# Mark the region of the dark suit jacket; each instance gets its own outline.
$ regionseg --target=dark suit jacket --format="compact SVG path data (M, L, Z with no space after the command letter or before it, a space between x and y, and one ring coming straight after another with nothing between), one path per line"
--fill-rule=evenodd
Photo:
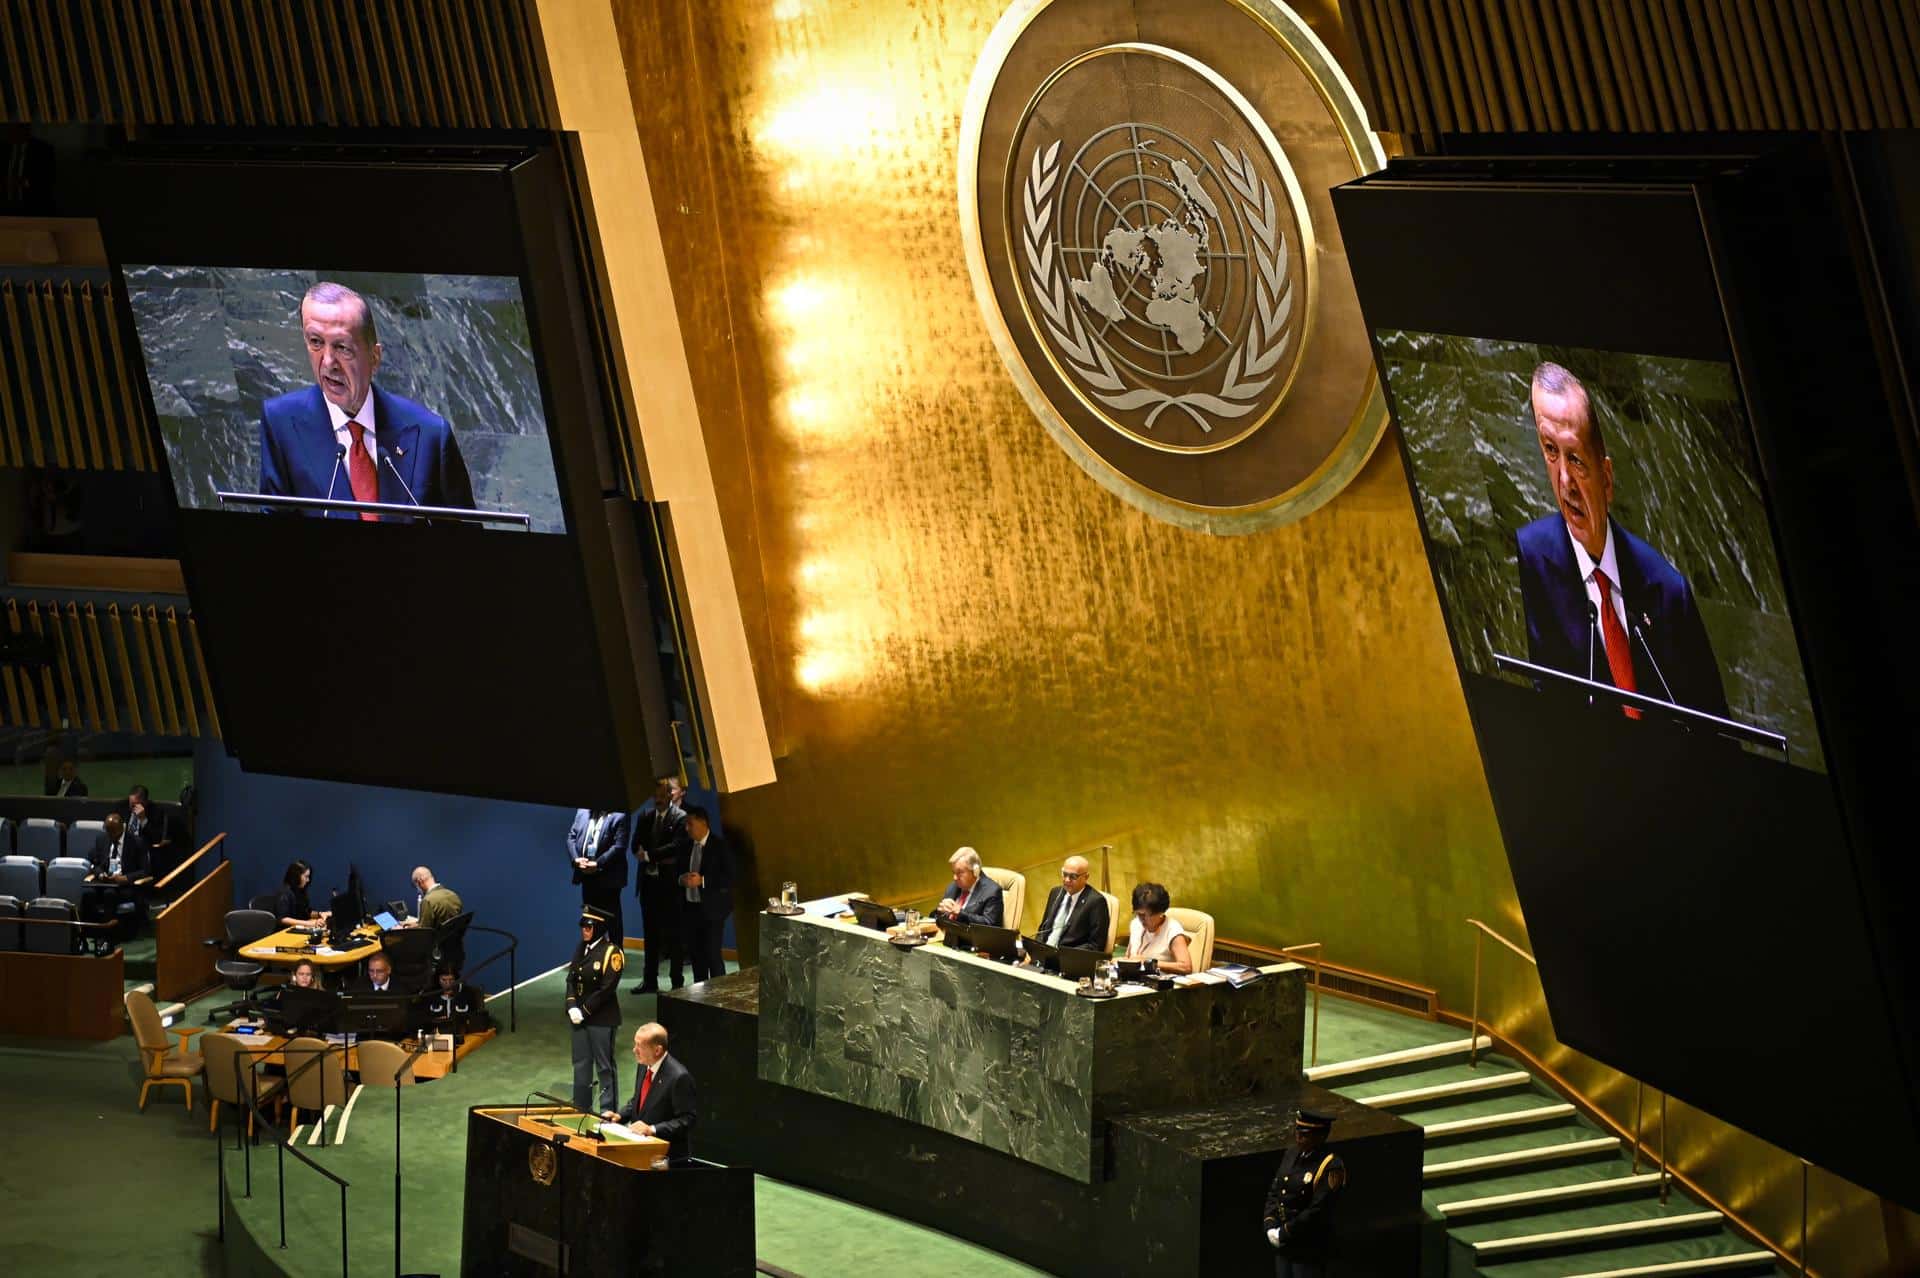
M636 1065L633 1098L619 1112L621 1122L630 1124L637 1120L651 1124L657 1137L669 1141L669 1159L676 1161L690 1157L690 1133L697 1121L697 1102L694 1081L684 1067L670 1053L662 1057L644 1109L639 1104L640 1083L645 1069Z
M658 869L651 882L672 884L672 877L680 873L685 862L689 840L686 834L686 817L683 809L677 806L669 810L665 817L656 821L656 806L650 801L628 818L629 841L638 865L641 849L645 849L652 864ZM637 876L636 894L641 890L648 877L643 874Z
M1105 896L1089 884L1082 890L1082 898L1069 921L1059 944L1064 947L1100 950L1105 947L1109 928L1109 912ZM1057 886L1052 889L1040 924L1034 934L1044 941L1050 936L1056 914L1067 897L1064 888Z
M64 796L60 796L60 779L57 777L45 783L45 797L86 797L89 793L87 785L80 777L76 776Z
M130 879L137 879L146 874L150 867L150 853L144 840L127 832L122 837L122 873ZM96 835L89 857L93 873L104 875L108 870L111 840L105 831L99 831Z
M583 883L592 880L591 886L595 892L616 893L627 883L628 824L625 812L612 811L607 813L601 829L594 859L602 868L593 874L585 874L577 867L573 867L572 882ZM577 809L567 837L567 853L570 864L583 855L591 814L589 810Z
M685 889L680 890L681 899L688 909L698 908L706 919L718 921L732 911L735 869L732 849L718 830L712 829L703 848L699 870L705 881L701 889L701 902L685 902ZM692 842L689 838L678 873L687 873L691 868Z
M1640 636L1629 635L1637 692L1661 698L1668 687L1675 703L1724 717L1729 711L1718 667L1689 582L1653 548L1612 521L1621 597L1629 620ZM1517 534L1522 600L1527 622L1530 661L1587 678L1590 654L1593 680L1612 683L1603 641L1588 612L1589 601L1563 518L1557 512L1527 524Z
M1004 927L1004 893L998 883L983 873L975 884L965 909L956 913L954 917L958 922ZM959 885L951 881L942 899L957 900L959 896Z
M155 804L149 803L146 808L145 824L138 834L151 850L170 841L171 830L167 814ZM128 833L134 833L131 811L123 803L117 810L127 824Z
M448 421L418 404L375 386L369 391L375 403L376 469L380 502L464 508L474 507L470 476ZM338 447L323 394L315 385L268 400L261 411L261 493L353 501L348 460L336 463ZM329 511L327 517L358 518L355 512ZM380 460L379 450L391 456L391 467Z

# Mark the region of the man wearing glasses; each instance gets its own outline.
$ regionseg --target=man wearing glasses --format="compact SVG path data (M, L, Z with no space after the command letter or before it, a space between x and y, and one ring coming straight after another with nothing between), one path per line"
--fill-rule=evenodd
M1068 858L1061 868L1061 884L1050 892L1037 934L1040 939L1051 946L1100 950L1105 946L1109 933L1109 911L1105 896L1097 890L1089 890L1088 881L1090 866L1085 858L1077 855Z

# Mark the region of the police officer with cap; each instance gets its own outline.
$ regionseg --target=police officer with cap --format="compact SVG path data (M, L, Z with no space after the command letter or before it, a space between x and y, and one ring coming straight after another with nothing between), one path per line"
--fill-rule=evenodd
M616 992L624 963L622 943L610 933L611 914L597 906L584 906L580 919L581 941L569 968L566 991L566 1011L572 1026L573 1108L595 1114L618 1106L617 1081L613 1053L614 1031L622 1021ZM598 1104L594 1104L593 1085L596 1076L599 1084Z
M1341 1156L1323 1149L1334 1120L1331 1115L1302 1109L1297 1113L1294 1145L1285 1153L1266 1200L1262 1223L1269 1243L1277 1251L1276 1278L1326 1278L1331 1272L1332 1210L1347 1181L1347 1171Z

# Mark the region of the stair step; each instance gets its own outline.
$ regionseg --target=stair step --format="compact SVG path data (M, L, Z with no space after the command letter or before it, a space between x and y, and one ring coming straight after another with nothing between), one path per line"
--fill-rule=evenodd
M1452 1201L1438 1204L1436 1209L1450 1222L1460 1218L1505 1210L1577 1204L1592 1199L1657 1191L1661 1177L1655 1172Z
M1613 1136L1551 1144L1428 1164L1423 1167L1423 1179L1428 1181L1445 1177L1495 1171L1570 1158L1589 1157L1618 1152L1622 1142Z
M1718 1226L1725 1218L1717 1210L1701 1211L1492 1239L1471 1243L1476 1262L1493 1261L1526 1253L1548 1252L1637 1242L1649 1236Z
M1354 1098L1371 1107L1386 1108L1448 1100L1529 1086L1533 1079L1526 1071L1510 1071L1454 1082Z
M1571 1118L1576 1115L1575 1107L1569 1103L1558 1103L1501 1113L1493 1113L1425 1125L1423 1130L1428 1141L1472 1135L1501 1129L1541 1124Z
M1747 1251L1718 1256L1584 1272L1566 1278L1650 1278L1661 1275L1672 1276L1766 1269L1773 1270L1776 1259L1773 1253L1765 1251Z
M1308 1068L1305 1075L1310 1082L1323 1083L1329 1079L1354 1076L1375 1071L1469 1054L1475 1044L1466 1038L1447 1042L1427 1045ZM1489 1050L1493 1044L1489 1036L1483 1035L1476 1041L1481 1050Z

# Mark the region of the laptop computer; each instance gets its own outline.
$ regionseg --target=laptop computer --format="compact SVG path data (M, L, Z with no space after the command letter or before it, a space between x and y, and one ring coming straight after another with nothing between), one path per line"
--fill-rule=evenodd
M869 900L855 898L849 900L848 904L860 926L884 932L900 921L900 915L891 907Z
M400 926L400 922L391 912L381 911L374 916L374 921L382 931L394 930Z
M1091 976L1104 956L1100 951L1074 947L1053 947L1036 936L1023 941L1024 952L1036 962L1057 971L1065 978L1077 980Z
M1009 959L1015 956L1017 943L1020 939L1018 930L981 924L966 924L947 928L948 945L952 947L955 937L959 938L965 947L996 959Z

